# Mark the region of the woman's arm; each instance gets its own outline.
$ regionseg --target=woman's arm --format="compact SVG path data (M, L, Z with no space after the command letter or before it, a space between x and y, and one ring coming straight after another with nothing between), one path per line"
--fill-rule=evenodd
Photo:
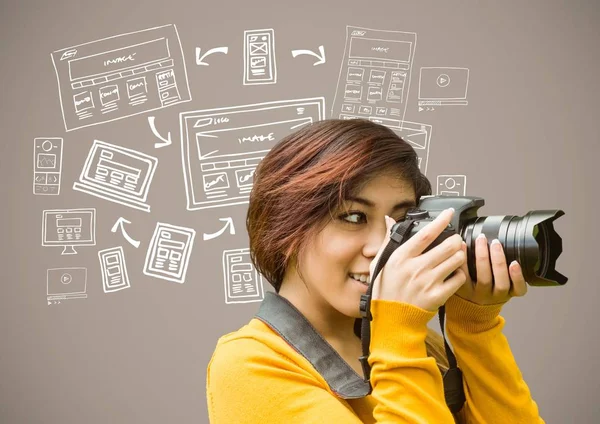
M207 372L207 401L211 424L275 423L298 424L323 423L358 424L362 423L347 402L337 397L329 388L326 382L303 357L293 353L285 354L256 339L247 337L234 339L218 345L209 364ZM450 424L455 422L445 404L442 379L434 358L428 357L425 347L425 338L427 334L427 322L436 314L408 304L382 300L373 300L371 304L373 319L371 326L372 333L370 354L372 394L377 403L372 414L376 423Z
M447 333L459 366L463 373L466 401L463 413L468 424L544 423L539 414L537 404L533 399L514 358L506 338L502 331L505 321L503 317L499 315L502 305L479 305L453 295L446 303Z

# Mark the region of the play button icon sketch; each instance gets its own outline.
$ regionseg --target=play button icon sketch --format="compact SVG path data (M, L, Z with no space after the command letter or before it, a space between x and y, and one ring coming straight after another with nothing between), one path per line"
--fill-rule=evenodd
M437 81L437 85L440 87L445 87L449 85L450 81L450 77L446 74L442 74L438 76Z

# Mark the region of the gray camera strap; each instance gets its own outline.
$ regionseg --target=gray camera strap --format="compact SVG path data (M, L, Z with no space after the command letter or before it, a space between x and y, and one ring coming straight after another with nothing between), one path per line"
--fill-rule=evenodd
M361 296L360 305L360 309L362 318L360 335L362 346L362 355L359 359L362 365L364 376L364 381L369 383L370 393L372 389L370 382L370 374L371 368L368 362L370 339L370 322L372 318L370 307L372 295L373 284L377 276L391 255L406 239L415 221L411 219L407 219L395 225L389 241L378 261L371 277L371 281L366 294ZM439 308L438 314L447 357L449 364L449 369L443 374L443 379L445 398L446 403L452 413L454 414L460 411L466 399L463 386L462 371L458 368L456 358L446 340L444 329L445 306L444 305Z

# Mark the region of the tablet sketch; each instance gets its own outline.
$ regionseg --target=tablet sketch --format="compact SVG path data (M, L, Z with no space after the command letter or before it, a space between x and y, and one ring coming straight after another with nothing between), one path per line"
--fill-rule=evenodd
M51 55L56 74L65 130L68 131L112 121L177 104L191 100L183 52L177 30L174 24L114 36L54 51Z
M143 271L146 275L162 279L179 283L184 283L187 269L196 232L194 229L158 222L155 229L153 236L148 248Z
M324 97L270 102L181 113L180 118L183 168L188 210L195 210L241 204L247 203L252 188L254 171L260 161L278 140L305 125L324 119Z
M394 131L397 135L410 144L418 155L418 165L422 173L426 175L427 171L431 137L432 133L432 126L428 124L417 123L408 121L402 121L390 120L385 118L371 117L367 117L371 121L386 126ZM340 119L354 119L365 118L357 115L341 114Z
M255 269L250 258L249 248L225 250L223 253L223 264L225 295L225 304L238 303L245 303L262 301L264 297L263 279L261 274Z
M344 114L356 114L362 117L376 116L391 121L391 125L398 127L404 118L410 83L411 73L417 38L417 34L412 32L377 30L351 26L347 26L345 50L341 65L337 87L332 108L332 117L337 118Z

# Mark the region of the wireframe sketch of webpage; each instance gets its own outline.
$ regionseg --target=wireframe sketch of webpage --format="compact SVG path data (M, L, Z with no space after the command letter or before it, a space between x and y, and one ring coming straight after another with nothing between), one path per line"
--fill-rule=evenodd
M146 202L149 189L158 161L155 157L137 151L98 140L94 140L78 181L73 184L73 189L80 191L117 203L150 213L150 207Z
M180 113L182 145L182 157L188 210L195 210L247 203L253 183L253 176L258 163L281 138L308 124L324 119L324 97L272 102Z
M343 114L356 114L362 117L374 116L390 120L390 125L399 126L404 117L410 83L410 79L417 37L416 33L396 31L378 30L347 26L346 43L332 110L332 118L339 118Z
M98 40L55 51L51 55L56 73L64 124L67 131L111 121L184 102L191 100L182 48L175 25L166 25Z
M243 248L239 249L232 249L223 251L223 270L225 290L225 304L257 302L264 300L264 288L262 275L254 267L250 258L250 253L248 248Z
M379 124L384 125L393 130L396 134L413 147L418 157L418 165L422 173L426 175L427 171L431 137L432 133L432 125L405 121L396 122L382 118L372 117L368 117L369 120ZM365 118L357 115L341 114L340 119L352 119Z

